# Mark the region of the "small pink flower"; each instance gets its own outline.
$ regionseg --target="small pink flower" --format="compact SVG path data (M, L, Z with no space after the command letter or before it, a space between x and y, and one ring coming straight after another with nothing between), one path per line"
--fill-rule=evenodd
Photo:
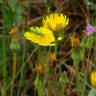
M86 26L87 36L91 36L95 31L95 27L94 27L90 24L89 24Z

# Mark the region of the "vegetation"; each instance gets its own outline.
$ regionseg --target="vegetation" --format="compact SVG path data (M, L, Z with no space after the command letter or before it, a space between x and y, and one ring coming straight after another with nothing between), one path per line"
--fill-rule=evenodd
M1 0L0 3L0 45L1 43L0 52L0 96L96 96L96 1L94 0Z

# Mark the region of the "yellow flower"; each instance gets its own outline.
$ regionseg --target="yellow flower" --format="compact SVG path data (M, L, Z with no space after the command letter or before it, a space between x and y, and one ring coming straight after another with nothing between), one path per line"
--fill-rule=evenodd
M96 88L96 71L93 71L91 74L91 82L92 86Z
M53 13L51 14L45 17L47 18L43 19L43 25L50 29L51 30L57 32L61 31L64 27L68 25L69 19L65 16L67 15L63 15L63 13L58 14L60 13Z
M30 32L25 32L24 37L25 35L26 39L38 44L38 45L47 46L55 46L54 41L55 43L55 38L52 33L52 31L44 27L31 27L30 30Z

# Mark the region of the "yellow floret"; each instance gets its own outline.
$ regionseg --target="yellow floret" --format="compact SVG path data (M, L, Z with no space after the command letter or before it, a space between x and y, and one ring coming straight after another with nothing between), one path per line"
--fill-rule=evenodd
M25 32L24 37L25 35L26 39L38 44L38 45L47 46L53 46L56 45L52 42L55 42L55 37L53 35L52 31L44 27L34 27L36 28L32 27L30 28L30 32Z
M92 86L96 88L96 71L93 71L91 74L91 82Z
M69 22L69 18L66 17L66 15L64 15L61 13L62 14L57 13L53 13L47 16L43 19L43 25L52 30L52 31L59 32L60 31L67 26Z

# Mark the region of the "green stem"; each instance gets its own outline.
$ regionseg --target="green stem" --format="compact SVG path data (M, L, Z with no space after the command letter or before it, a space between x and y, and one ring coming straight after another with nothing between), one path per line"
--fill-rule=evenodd
M48 83L48 91L47 96L51 96L51 88L50 90L51 86L51 82L49 78Z
M74 63L74 67L76 71L77 75L78 73L79 61L78 60L74 60L73 63Z
M39 47L36 47L33 51L28 57L26 61L25 60L24 65L22 65L20 69L16 74L15 78L14 79L16 78L25 66L30 59L37 50ZM7 87L7 90L9 88L12 83L12 80Z
M3 46L2 44L3 48L2 47L3 51L3 85L2 92L2 96L6 96L6 92L7 90L6 91L7 79L6 81L7 75L7 70L6 57L6 48L7 50L6 45L6 33L7 29L5 27L5 23L6 13L5 4L6 6L5 0L2 0L2 9L4 22L3 29L3 43L2 41Z
M78 96L79 96L79 90L78 88L79 84L78 86L79 77L78 79L79 74L78 76L79 72L79 68L78 70L79 66L79 61L77 60L72 61L74 62L74 67L76 71L76 79L77 91Z
M57 56L58 43L57 37L55 40L55 52Z
M66 96L64 94L64 87L62 85L62 96Z
M16 51L13 51L13 75L11 88L11 96L13 96L13 93L14 83L16 72L16 60L17 54L16 56Z
M24 74L25 72L23 67L21 70L20 79L18 91L17 96L20 96L20 89L22 81L24 78ZM23 52L22 61L22 65L24 65L25 52L25 42L23 38Z
M7 81L6 83L7 79L6 81L7 74L7 70L6 59L6 37L5 39L6 35L5 37L5 32L3 32L3 38L4 36L3 41L3 85L2 96L6 96L6 87Z
M57 84L57 80L53 81L55 82L55 96L58 96L58 91ZM58 47L58 41L56 36L55 43L55 52L57 56L57 52L58 50L57 51ZM54 76L56 76L55 72L54 71ZM56 67L55 68L56 70ZM56 77L55 78L56 80Z

